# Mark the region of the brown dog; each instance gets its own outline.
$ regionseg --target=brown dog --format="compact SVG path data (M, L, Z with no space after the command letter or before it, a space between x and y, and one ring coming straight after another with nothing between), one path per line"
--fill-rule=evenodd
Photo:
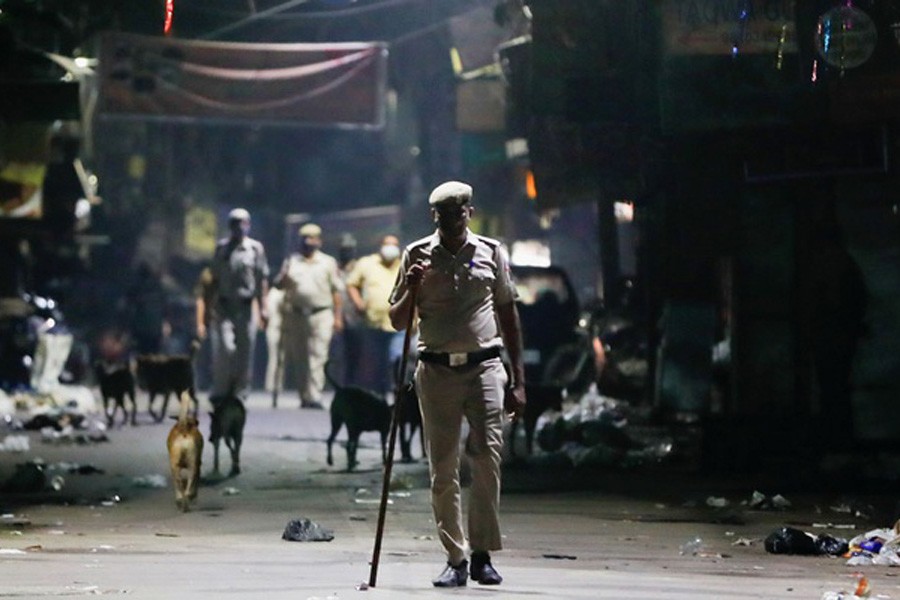
M203 438L198 427L198 421L195 414L190 414L190 408L193 401L191 395L186 390L181 392L181 399L180 412L176 423L170 431L167 440L167 445L175 492L176 504L182 512L188 511L190 502L196 498L199 480L203 445Z

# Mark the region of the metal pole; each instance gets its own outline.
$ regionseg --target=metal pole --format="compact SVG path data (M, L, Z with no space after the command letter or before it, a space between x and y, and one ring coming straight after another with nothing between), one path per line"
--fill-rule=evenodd
M372 587L376 587L377 574L387 506L397 431L400 418L406 372L414 317L416 306L416 295L418 288L414 286L410 291L410 310L404 337L403 349L397 386L395 394L395 402L393 408L387 455L384 467L383 482L376 533L368 585Z

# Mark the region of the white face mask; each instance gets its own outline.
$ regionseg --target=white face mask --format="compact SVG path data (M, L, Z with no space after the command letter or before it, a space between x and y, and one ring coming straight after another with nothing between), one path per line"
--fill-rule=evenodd
M391 262L396 259L400 256L400 248L395 245L383 245L380 250L380 254L383 259L388 262Z

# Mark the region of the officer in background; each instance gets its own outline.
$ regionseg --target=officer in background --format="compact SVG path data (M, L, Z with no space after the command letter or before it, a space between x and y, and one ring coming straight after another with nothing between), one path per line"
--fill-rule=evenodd
M308 222L299 229L299 251L291 254L285 261L274 283L284 290L282 335L286 361L292 365L297 378L297 385L301 408L322 409L321 396L325 384L324 369L333 333L341 331L343 324L341 295L343 287L337 260L320 250L322 243L320 226Z
M208 322L212 349L212 383L211 398L232 394L245 399L249 389L251 363L258 324L253 317L255 309L259 317L259 326L265 328L268 317L265 300L268 288L269 269L263 244L248 236L250 228L250 213L242 208L235 208L228 214L229 237L218 241L206 279L201 285L196 304L197 335L201 339L206 338Z
M350 368L356 371L356 382L386 397L393 388L394 378L391 372L394 357L391 353L392 342L399 336L401 345L404 333L393 330L389 315L389 297L400 268L400 241L395 235L384 235L381 240L379 251L360 258L346 279L347 293L353 307L364 321L360 342L362 346L361 360L350 364Z
M419 340L415 383L420 401L431 477L432 506L439 537L449 557L444 571L432 582L435 587L465 586L469 575L483 585L498 585L503 579L492 565L489 552L502 549L499 521L500 475L503 413L510 413L513 418L523 415L525 400L521 329L515 303L516 295L505 250L498 241L475 234L467 228L473 212L471 185L451 180L435 188L428 199L437 229L434 234L409 245L403 253L398 279L391 295L390 319L397 330L406 328L411 309L418 312ZM459 451L463 417L469 424L465 449L473 467L468 509L468 538L463 529L459 465ZM505 395L508 377L500 356L505 345L511 365L512 385ZM465 555L471 548L471 569Z

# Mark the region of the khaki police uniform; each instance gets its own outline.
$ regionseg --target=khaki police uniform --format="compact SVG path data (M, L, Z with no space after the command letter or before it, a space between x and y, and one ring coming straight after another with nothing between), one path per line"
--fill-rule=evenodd
M285 360L293 366L296 375L297 387L302 405L319 402L325 382L324 375L324 366L327 359L335 321L334 310L334 293L339 293L344 289L337 262L333 257L317 250L309 259L300 254L293 254L287 259L283 269L285 276L282 285L285 291L283 306L283 327L282 331Z
M212 358L212 396L219 396L231 393L244 397L248 391L254 344L257 327L253 314L252 300L260 295L264 280L270 275L263 243L245 236L237 245L230 239L220 240L217 244L210 268L215 293L211 336Z
M440 539L447 552L450 564L458 564L466 557L467 541L463 528L459 468L459 449L463 417L470 427L464 448L472 463L472 479L468 504L468 544L474 551L490 551L502 549L499 521L500 473L504 392L508 377L500 357L502 340L495 307L516 300L516 290L511 279L506 252L498 241L466 231L467 240L455 256L442 246L437 232L408 246L404 252L397 282L391 294L391 304L398 302L406 290L404 274L415 261L431 261L417 293L419 363L416 368L415 381L420 401L432 483L432 505Z

